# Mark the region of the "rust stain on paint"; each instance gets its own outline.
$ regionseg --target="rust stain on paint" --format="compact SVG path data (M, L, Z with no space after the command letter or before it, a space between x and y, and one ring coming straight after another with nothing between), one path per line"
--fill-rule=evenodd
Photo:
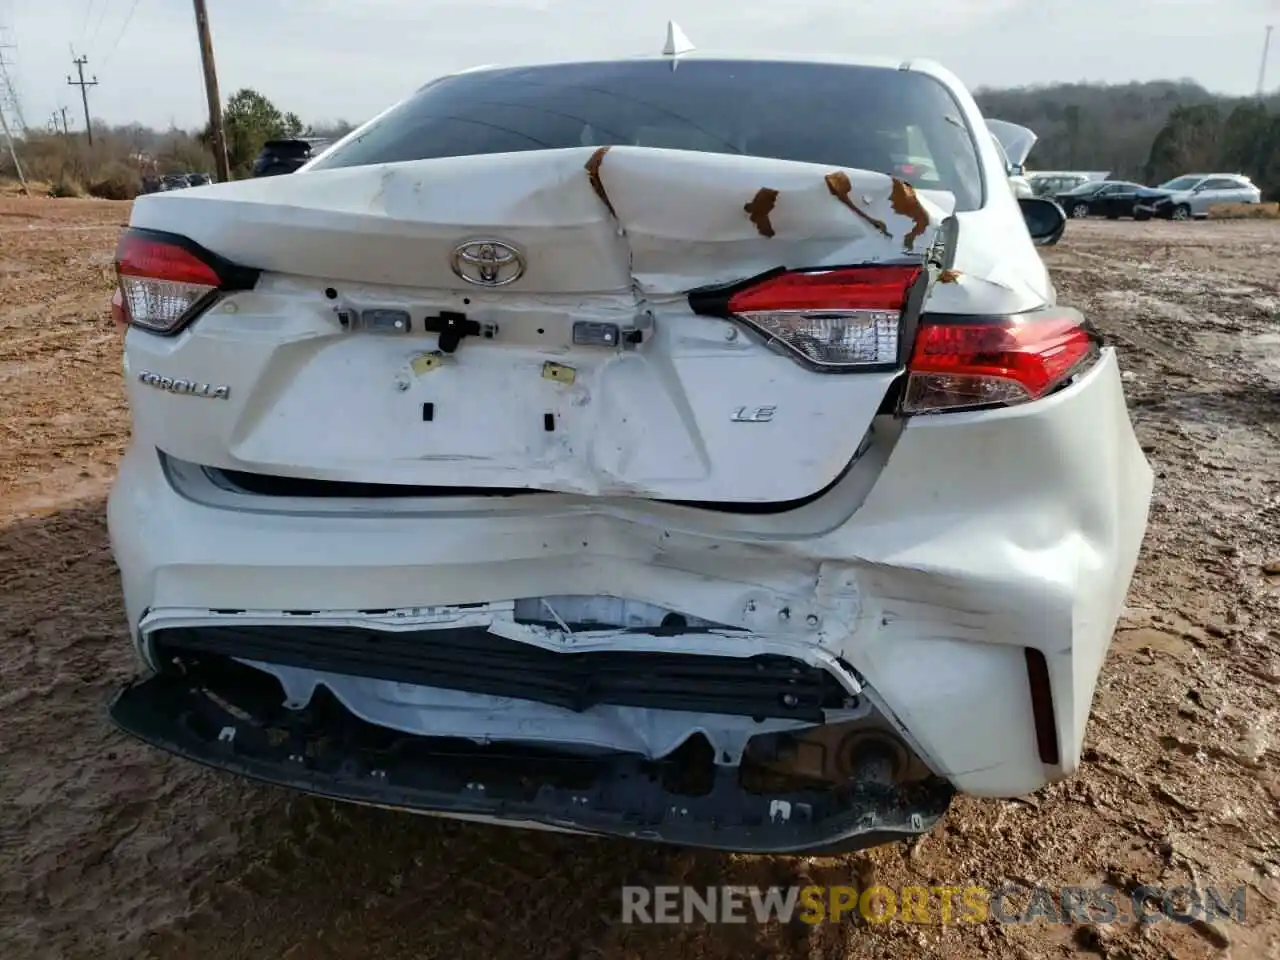
M744 205L744 211L762 236L769 237L775 237L775 231L770 220L770 214L775 207L779 194L777 190L766 188L761 188L748 203Z
M930 218L920 201L914 189L910 184L895 178L892 182L890 205L894 212L913 220L913 228L903 237L904 247L907 251L913 250L915 241L927 230L930 224Z
M945 269L939 273L938 279L940 283L948 284L958 282L961 275L960 271L953 269Z
M879 232L885 237L889 237L890 233L883 221L878 220L856 206L851 197L852 185L848 174L843 171L835 171L825 176L825 182L831 194L860 218Z
M598 148L587 161L584 167L587 173L590 184L594 192L606 206L611 214L617 220L617 214L606 192L600 173L602 163L610 147L606 145Z

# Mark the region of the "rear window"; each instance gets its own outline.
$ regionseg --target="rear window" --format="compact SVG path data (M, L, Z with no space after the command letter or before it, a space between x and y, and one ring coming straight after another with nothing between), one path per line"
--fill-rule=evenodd
M689 59L675 62L648 60L569 64L482 71L447 77L430 84L312 166L313 170L422 159L586 146L631 145L759 156L873 170L902 178L920 188L952 191L959 210L976 209L982 201L982 177L973 138L954 99L943 85L925 74L874 67L763 61Z

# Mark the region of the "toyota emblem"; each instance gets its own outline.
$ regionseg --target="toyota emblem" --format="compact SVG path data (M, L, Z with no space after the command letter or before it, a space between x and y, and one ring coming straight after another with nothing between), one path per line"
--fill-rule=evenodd
M510 284L523 275L525 268L524 256L514 247L498 240L477 240L459 244L451 254L451 264L454 274L468 283L480 286L495 287Z

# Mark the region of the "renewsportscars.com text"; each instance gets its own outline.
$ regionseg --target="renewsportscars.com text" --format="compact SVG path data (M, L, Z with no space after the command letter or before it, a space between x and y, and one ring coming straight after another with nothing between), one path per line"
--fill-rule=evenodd
M1027 887L1013 883L995 887L974 885L904 886L871 886L861 890L852 886L755 887L733 886L699 888L674 886L622 887L622 922L626 923L788 923L794 920L811 924L846 921L860 918L872 923L900 922L926 924L1032 923L1037 922L1102 925L1120 923L1245 921L1245 888L1139 887L1131 891L1109 886Z

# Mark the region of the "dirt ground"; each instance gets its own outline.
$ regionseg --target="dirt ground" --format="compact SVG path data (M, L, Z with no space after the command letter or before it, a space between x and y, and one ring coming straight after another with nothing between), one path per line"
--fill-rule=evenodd
M234 780L161 755L114 732L103 715L108 694L133 671L104 520L104 499L129 429L119 367L120 342L107 316L112 245L128 206L109 202L0 199L0 957L360 958L765 958L975 957L1242 958L1280 955L1280 290L1280 223L1072 222L1061 245L1048 253L1062 300L1084 308L1120 351L1133 417L1158 479L1147 539L1131 596L1097 693L1082 773L1033 797L1009 803L960 799L940 829L921 840L839 859L733 857L456 824L324 802ZM1248 923L1129 926L874 924L639 927L620 924L620 884L786 884L811 882L866 884L1069 884L1246 886Z

